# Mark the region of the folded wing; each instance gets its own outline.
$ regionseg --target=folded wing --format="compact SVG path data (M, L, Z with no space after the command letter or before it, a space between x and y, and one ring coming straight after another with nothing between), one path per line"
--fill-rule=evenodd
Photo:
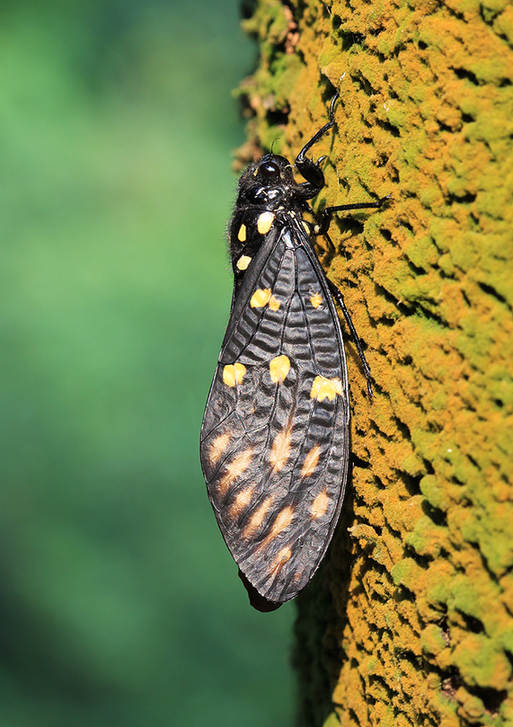
M255 589L268 600L282 602L294 597L309 582L328 546L340 509L347 475L349 444L349 412L346 365L339 322L321 269L309 244L292 229L284 228L268 238L252 264L236 298L205 411L201 440L201 458L209 495L223 536L238 566Z

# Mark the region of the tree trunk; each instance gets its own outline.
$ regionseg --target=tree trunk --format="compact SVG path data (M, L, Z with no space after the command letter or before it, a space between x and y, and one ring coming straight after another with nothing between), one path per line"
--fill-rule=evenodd
M352 340L347 343L352 401L353 475L337 534L322 570L298 602L295 660L300 680L300 725L395 726L513 725L513 487L511 482L513 385L513 202L513 6L504 0L378 1L260 0L243 23L259 39L260 57L256 72L241 85L253 112L243 158L275 141L274 150L292 158L307 138L326 121L329 99L340 90L334 133L315 148L315 155L329 154L325 171L328 185L314 206L371 201L390 192L390 205L381 212L352 213L331 223L334 254L321 239L317 251L328 276L341 288L365 348L375 382L375 401L366 398L365 382Z

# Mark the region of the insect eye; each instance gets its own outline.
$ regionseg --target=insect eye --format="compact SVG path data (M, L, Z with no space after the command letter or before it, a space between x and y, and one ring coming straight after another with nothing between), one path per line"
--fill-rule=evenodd
M279 167L275 162L271 161L266 161L260 165L259 170L263 177L269 179L275 179L279 177L280 171Z

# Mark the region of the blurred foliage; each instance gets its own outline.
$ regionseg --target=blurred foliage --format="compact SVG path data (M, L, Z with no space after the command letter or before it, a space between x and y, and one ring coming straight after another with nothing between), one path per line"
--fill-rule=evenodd
M0 116L4 181L0 189L3 248L0 282L3 294L0 312L2 481L0 511L0 608L2 643L0 662L0 726L108 725L285 725L291 722L292 679L288 665L290 605L269 616L252 611L219 534L206 497L197 451L202 411L227 316L232 290L223 234L236 184L230 172L230 150L242 141L242 130L229 91L251 67L254 52L239 31L236 0L203 0L190 5L112 0L31 3L4 0L0 14Z

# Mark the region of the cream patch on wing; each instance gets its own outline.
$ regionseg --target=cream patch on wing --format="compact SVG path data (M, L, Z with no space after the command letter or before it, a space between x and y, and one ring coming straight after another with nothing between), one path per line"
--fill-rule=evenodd
M216 437L212 442L210 446L209 455L210 462L213 466L217 463L226 449L231 439L231 435L228 431Z
M273 498L272 496L268 496L251 516L248 523L244 529L243 534L244 538L249 538L253 536L256 531L260 528L270 507Z
M310 508L310 512L313 519L317 519L323 517L327 510L330 500L330 499L326 492L326 489L323 489L314 499Z
M301 471L301 477L309 477L314 474L318 464L320 455L320 447L318 443L309 450L305 458Z
M238 454L232 461L226 465L225 472L219 481L218 488L221 495L224 495L229 488L233 483L237 479L248 469L253 457L253 450L251 447Z
M281 549L271 564L270 570L273 575L277 575L285 563L289 561L292 556L292 552L291 548L287 546Z
M291 506L287 506L279 512L272 525L271 530L265 540L267 541L273 539L280 533L284 530L288 528L294 516L294 510Z
M292 506L286 506L277 515L273 522L269 532L259 546L259 550L264 548L282 532L289 527L294 517L294 510Z
M229 517L233 519L238 518L249 505L252 499L252 495L255 488L255 486L253 485L245 488L238 492L234 499L234 500L229 509Z
M271 465L273 472L278 472L284 467L288 460L290 455L291 441L291 426L288 425L277 434L274 439L269 457L269 461Z

